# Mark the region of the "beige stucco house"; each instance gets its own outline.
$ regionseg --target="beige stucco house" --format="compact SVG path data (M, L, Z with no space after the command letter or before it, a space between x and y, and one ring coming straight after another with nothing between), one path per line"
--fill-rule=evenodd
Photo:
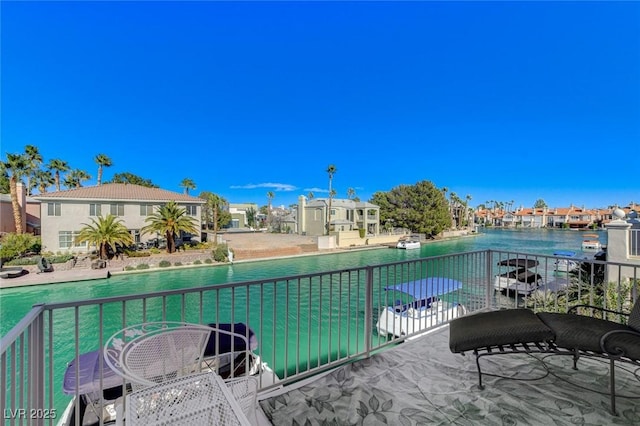
M196 220L197 229L201 229L201 219L202 205L207 201L189 195L161 189L129 184L117 184L113 183L42 194L33 197L41 202L41 238L43 251L84 253L90 250L86 243L77 244L74 239L85 224L90 224L92 219L110 214L119 216L130 231L135 242L145 242L158 236L141 234L140 229L146 225L145 219L162 205L170 201L174 201ZM200 234L192 238L200 241Z
M339 232L363 229L370 235L377 235L380 231L380 210L379 206L366 202L358 202L348 199L331 199L331 207L329 211L329 199L323 198L314 199L307 201L305 196L300 196L297 208L298 212L297 232L301 234L315 236L325 235L327 221L329 217L330 232Z
M256 215L260 209L256 203L230 203L228 206L231 217L231 221L229 225L230 228L246 228L250 226L247 214L247 211L253 209Z

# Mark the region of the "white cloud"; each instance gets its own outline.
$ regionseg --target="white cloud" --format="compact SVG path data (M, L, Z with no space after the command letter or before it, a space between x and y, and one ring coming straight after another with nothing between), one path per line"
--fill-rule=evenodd
M278 183L272 183L267 183L252 184L240 185L233 185L229 188L234 189L247 189L268 188L272 188L276 191L283 191L287 192L289 191L293 191L297 189L294 185Z
M305 188L304 191L307 192L322 193L326 193L330 192L326 189L314 187L312 188Z

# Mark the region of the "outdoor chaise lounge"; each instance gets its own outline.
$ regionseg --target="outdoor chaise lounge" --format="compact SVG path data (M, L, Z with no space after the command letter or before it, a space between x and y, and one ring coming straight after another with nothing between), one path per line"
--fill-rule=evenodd
M615 361L625 362L640 366L640 298L638 298L629 314L587 305L578 305L573 307L566 313L555 313L543 312L536 314L528 309L508 309L481 313L454 319L450 325L450 350L454 353L462 353L472 351L476 358L479 380L479 386L482 390L482 373L479 360L483 356L516 353L543 353L573 356L573 368L577 370L577 363L580 356L606 358L610 364L609 372L611 405L612 414L617 415L615 403ZM579 310L588 311L600 311L605 317L618 319L627 318L626 324L578 314ZM638 395L640 398L640 382Z
M8 267L1 267L0 270L0 278L4 279L13 278L19 277L27 273L27 270L26 270L20 266L10 266Z

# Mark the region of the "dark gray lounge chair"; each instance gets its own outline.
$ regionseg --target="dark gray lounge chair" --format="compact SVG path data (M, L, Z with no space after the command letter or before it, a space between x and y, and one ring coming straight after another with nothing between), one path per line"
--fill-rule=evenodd
M615 361L627 362L640 366L640 298L638 298L629 314L587 305L578 305L571 308L568 313L534 313L527 309L509 309L482 313L455 319L450 323L450 350L454 353L463 353L471 350L476 357L479 379L479 385L482 390L482 374L479 361L482 356L499 354L540 352L564 355L572 355L575 369L580 357L584 356L606 358L610 363L610 383L611 411L616 416L615 397ZM610 318L628 318L626 324L577 314L580 309L595 310L608 314Z
M44 257L39 257L38 262L38 268L40 272L52 272L53 270L53 265Z

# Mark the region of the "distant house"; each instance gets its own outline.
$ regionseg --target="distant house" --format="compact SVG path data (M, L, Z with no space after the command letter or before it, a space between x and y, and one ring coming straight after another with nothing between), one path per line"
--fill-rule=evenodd
M17 188L18 202L21 206L22 215L23 231L30 234L39 235L41 226L40 219L40 202L32 197L27 197L23 184L18 183ZM11 233L16 232L16 229L12 203L10 194L0 194L0 233Z
M171 201L186 209L186 213L194 218L197 229L201 230L201 218L202 206L206 201L202 199L177 192L131 184L104 184L99 186L85 187L43 194L33 197L41 202L40 212L42 235L42 251L63 252L88 252L89 248L86 243L77 244L74 239L85 224L90 224L92 219L110 214L119 216L130 231L135 242L145 242L159 236L153 235L142 235L139 230L146 225L145 219L159 207ZM181 235L182 238L189 239L192 235ZM198 234L195 239L200 239Z
M230 228L246 228L250 226L247 215L247 211L253 209L256 215L258 212L258 205L255 203L230 203L228 207L231 217L231 221L229 225Z
M348 199L331 199L331 210L329 210L329 198L315 198L307 202L306 197L300 195L297 210L297 230L299 234L318 236L326 234L327 219L329 219L330 232L345 231L360 229L365 229L367 234L376 235L380 233L380 210L379 206L366 202L358 202Z

